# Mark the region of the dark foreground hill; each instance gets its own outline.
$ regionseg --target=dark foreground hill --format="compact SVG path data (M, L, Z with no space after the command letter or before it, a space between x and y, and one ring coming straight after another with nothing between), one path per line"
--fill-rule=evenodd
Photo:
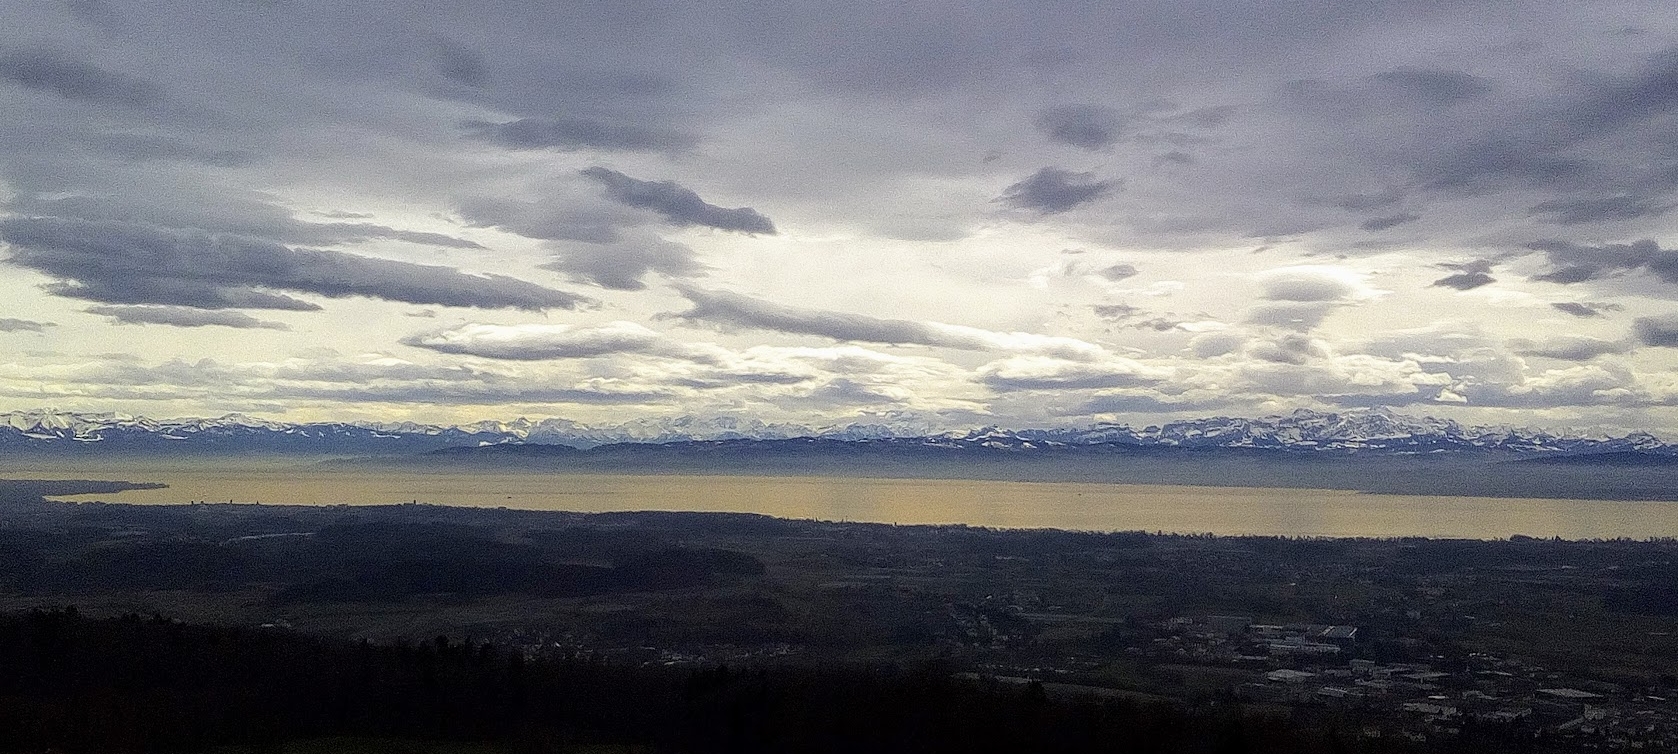
M99 620L83 618L72 609L0 617L0 752L195 752L233 745L271 751L287 740L345 736L390 739L492 742L516 752L582 751L584 745L617 745L672 752L1385 752L1409 748L1231 711L1190 713L1161 704L1052 698L1039 686L1009 687L958 680L943 668L815 667L750 670L631 667L576 661L531 661L489 645L435 641L391 646L331 641L278 630L218 628L136 616Z

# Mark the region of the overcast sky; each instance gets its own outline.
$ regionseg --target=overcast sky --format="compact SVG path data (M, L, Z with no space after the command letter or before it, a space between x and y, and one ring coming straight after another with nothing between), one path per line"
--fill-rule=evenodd
M24 0L0 5L0 410L48 407L172 416L244 412L288 419L464 420L557 416L597 423L691 414L824 424L897 417L937 427L1064 425L1379 406L1476 422L1678 431L1678 19L1669 2L1220 0L877 2L396 2Z

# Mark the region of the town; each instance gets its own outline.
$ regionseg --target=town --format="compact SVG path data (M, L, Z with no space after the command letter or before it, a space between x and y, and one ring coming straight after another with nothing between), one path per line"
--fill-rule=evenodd
M1191 709L1241 709L1366 739L1434 742L1490 736L1559 750L1678 750L1678 541L1325 539L901 526L778 519L754 515L663 513L587 514L428 506L80 505L15 503L5 510L0 610L76 608L89 615L156 614L175 619L386 643L447 636L514 649L527 656L584 659L636 667L934 666L977 683L1038 685L1050 696L1146 700Z

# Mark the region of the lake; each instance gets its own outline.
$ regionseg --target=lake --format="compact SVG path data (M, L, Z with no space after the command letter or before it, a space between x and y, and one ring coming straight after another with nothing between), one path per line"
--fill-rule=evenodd
M598 474L365 472L259 466L251 468L25 468L0 471L7 478L119 479L165 482L170 488L62 498L148 504L208 502L369 505L416 501L441 505L588 512L652 510L757 513L786 518L907 524L964 524L987 527L1297 536L1503 538L1517 534L1568 539L1678 537L1678 503L1367 494L1340 490L954 480L741 476L612 475Z

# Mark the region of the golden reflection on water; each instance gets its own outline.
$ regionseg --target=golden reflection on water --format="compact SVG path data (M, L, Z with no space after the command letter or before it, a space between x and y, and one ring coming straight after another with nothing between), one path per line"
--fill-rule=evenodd
M198 501L313 505L418 502L458 506L589 512L650 510L760 513L783 518L910 524L964 524L989 527L1115 531L1132 530L1240 535L1499 538L1517 534L1571 538L1678 537L1678 503L1379 495L1333 490L868 478L484 473L354 472L270 467L237 469L7 470L5 477L112 479L166 482L170 488L63 498L153 504Z

